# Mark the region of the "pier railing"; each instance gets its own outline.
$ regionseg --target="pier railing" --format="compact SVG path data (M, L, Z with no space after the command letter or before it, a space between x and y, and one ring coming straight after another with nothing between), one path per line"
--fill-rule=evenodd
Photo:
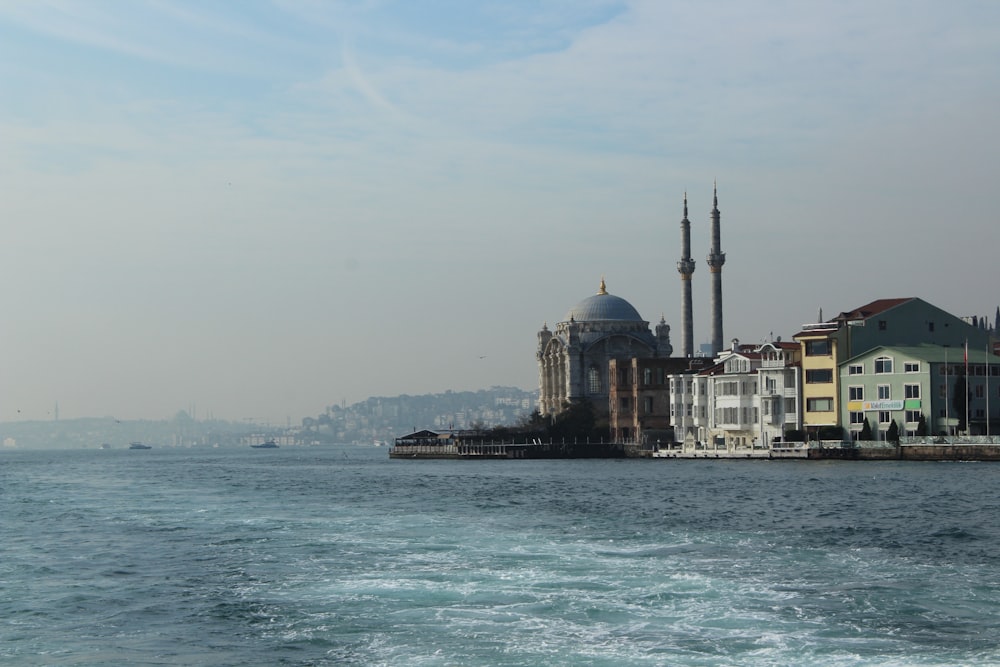
M529 442L484 440L452 441L440 444L411 444L404 442L398 442L389 450L390 458L501 458L506 459L541 458L610 457L626 455L624 444L599 441L581 441L551 440L547 442L536 440Z

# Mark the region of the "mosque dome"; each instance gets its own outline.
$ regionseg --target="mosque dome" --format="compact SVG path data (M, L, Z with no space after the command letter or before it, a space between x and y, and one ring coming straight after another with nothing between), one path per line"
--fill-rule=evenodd
M625 299L607 293L604 280L602 279L598 293L578 302L565 316L564 321L574 320L578 322L603 321L619 321L642 322L643 320L636 309Z

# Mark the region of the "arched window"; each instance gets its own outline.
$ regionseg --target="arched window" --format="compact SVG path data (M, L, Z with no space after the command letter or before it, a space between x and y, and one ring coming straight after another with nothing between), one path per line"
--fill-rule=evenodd
M601 378L599 369L595 366L591 366L588 370L587 381L588 389L588 393L593 394L601 394Z
M874 364L874 370L876 374L889 374L893 373L893 358L883 356L875 359Z

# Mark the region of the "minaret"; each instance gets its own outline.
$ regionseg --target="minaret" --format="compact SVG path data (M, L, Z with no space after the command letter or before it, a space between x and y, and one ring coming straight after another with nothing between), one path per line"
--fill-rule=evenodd
M711 275L712 297L711 301L712 307L712 352L715 356L722 351L723 328L722 285L721 278L722 268L725 262L725 253L721 252L720 233L720 212L718 208L717 191L717 182L713 187L713 208L711 212L712 222L712 240L711 251L707 258L707 261Z
M677 269L680 274L682 289L682 353L684 357L693 357L692 291L691 278L696 266L695 262L691 257L690 224L688 215L686 191L684 195L683 217L681 225L682 256L677 265Z

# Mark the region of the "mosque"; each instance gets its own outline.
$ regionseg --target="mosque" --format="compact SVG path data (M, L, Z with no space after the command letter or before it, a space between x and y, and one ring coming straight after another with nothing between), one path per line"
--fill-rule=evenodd
M570 309L552 332L545 323L538 333L537 358L539 369L539 413L544 416L556 415L573 403L582 400L591 400L597 413L607 415L611 380L609 373L612 360L671 358L674 351L670 341L670 327L662 316L652 332L649 324L627 300L607 292L605 281L602 277L597 293L584 299ZM720 248L720 212L716 186L713 192L711 249L707 258L712 286L712 356L722 351L722 295L721 276L725 255ZM685 193L683 218L681 222L682 257L677 264L682 286L682 355L677 361L693 358L692 292L691 282L695 267L690 248L690 226Z

